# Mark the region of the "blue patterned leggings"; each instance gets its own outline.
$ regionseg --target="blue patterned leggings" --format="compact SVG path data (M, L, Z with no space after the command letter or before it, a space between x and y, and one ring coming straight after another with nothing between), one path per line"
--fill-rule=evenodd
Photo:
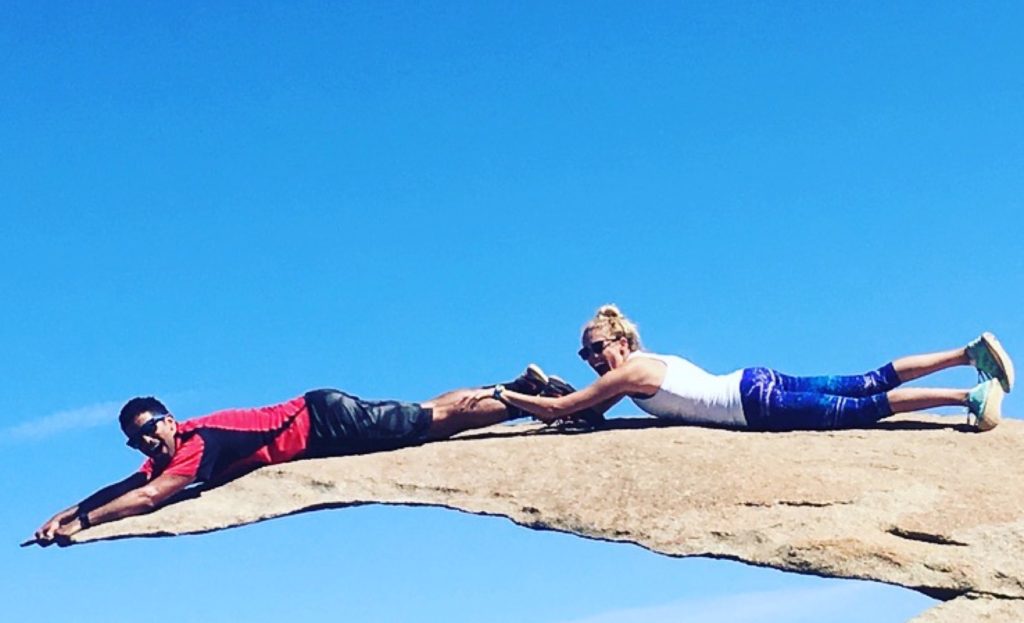
M740 384L742 407L750 429L765 431L792 430L818 430L865 427L893 414L885 393L901 384L892 363L880 368L862 375L805 377L788 376L768 368L749 368L744 370Z

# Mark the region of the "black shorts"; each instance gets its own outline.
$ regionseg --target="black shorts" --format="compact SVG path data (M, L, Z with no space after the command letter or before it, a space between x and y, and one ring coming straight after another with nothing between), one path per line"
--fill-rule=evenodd
M306 456L327 456L370 452L414 445L424 442L432 419L432 410L424 408L418 404L395 401L366 401L337 390L329 389L320 389L306 393L305 398L311 421L310 436Z

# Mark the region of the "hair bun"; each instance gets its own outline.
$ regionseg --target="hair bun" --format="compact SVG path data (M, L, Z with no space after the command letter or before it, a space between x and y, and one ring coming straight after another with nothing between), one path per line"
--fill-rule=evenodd
M618 318L622 318L623 314L615 304L607 304L600 307L597 311L596 315L600 317Z
M584 333L597 329L605 332L605 337L615 339L622 337L627 338L631 352L640 349L640 337L636 325L622 314L619 308L613 304L607 304L599 307L594 317L584 325Z

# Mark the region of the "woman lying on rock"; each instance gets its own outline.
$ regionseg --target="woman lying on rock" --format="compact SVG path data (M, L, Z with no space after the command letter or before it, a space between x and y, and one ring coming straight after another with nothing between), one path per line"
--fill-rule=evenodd
M890 415L942 406L966 406L978 431L990 430L1000 423L1003 394L1011 390L1014 378L1012 360L993 335L987 332L963 348L900 358L864 375L848 376L792 377L764 367L745 368L726 375L713 375L679 356L655 354L641 350L637 327L613 305L605 305L584 328L579 354L601 378L586 388L558 398L526 395L501 386L478 392L472 400L492 398L532 414L548 423L591 408L602 413L624 397L630 397L639 408L654 416L690 424L727 427L762 431L834 429L868 427ZM903 383L958 365L974 365L983 381L972 389L899 388Z

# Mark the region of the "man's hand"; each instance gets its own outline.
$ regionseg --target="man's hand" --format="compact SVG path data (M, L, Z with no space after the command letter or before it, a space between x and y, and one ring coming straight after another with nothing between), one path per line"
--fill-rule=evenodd
M34 534L35 538L39 541L52 541L55 535L61 526L59 519L55 517L49 520L37 529Z
M36 530L32 541L28 541L22 545L36 543L44 548L55 543L62 546L70 545L72 536L86 527L80 519L84 510L88 509L90 515L86 517L88 525L101 523L132 514L138 514L152 509L152 507L140 509L134 512L120 512L119 508L111 509L118 500L124 501L129 495L147 484L149 476L142 472L135 472L123 480L101 489L79 503L57 513ZM178 490L185 487L192 480L173 476L161 476L161 485L156 493L161 501Z
M70 519L65 516L56 516L44 524L34 532L34 542L42 547L47 547L55 543L62 547L70 545L72 536L84 529L80 519L76 516ZM32 544L33 540L22 544L25 545Z
M80 519L77 517L72 520L60 526L55 533L52 539L59 547L66 547L72 543L71 538L73 535L81 531L83 527Z

